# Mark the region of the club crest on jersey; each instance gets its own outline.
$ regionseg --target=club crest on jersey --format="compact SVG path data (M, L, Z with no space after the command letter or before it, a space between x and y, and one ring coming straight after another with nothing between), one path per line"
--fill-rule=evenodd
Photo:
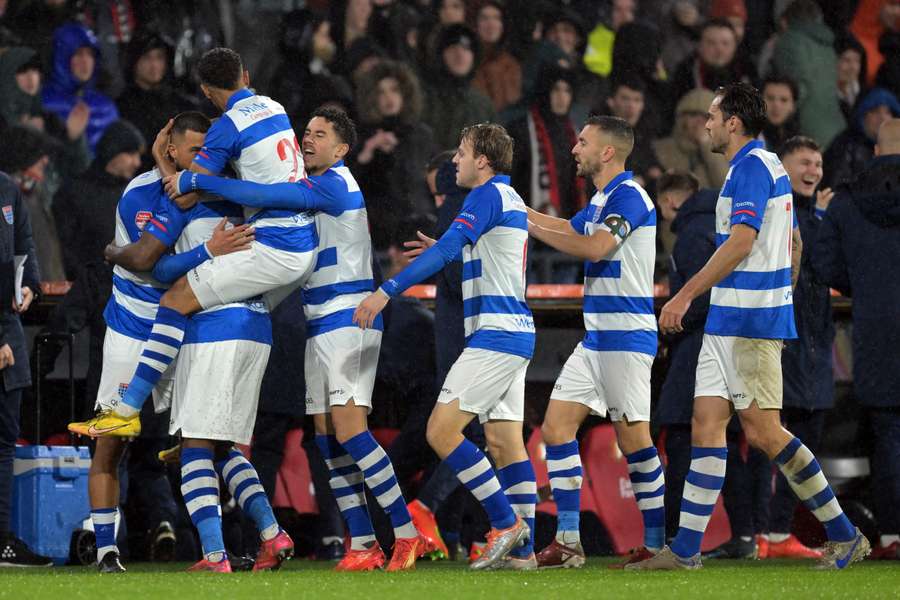
M143 230L147 222L149 222L152 217L152 213L149 211L138 211L135 215L135 224L139 230Z
M2 207L3 216L7 223L11 225L14 223L14 216L13 209L11 205L7 205Z

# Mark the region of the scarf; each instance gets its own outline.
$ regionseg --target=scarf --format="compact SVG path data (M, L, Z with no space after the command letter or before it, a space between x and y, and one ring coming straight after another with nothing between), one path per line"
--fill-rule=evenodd
M561 192L559 182L560 175L553 149L553 144L545 122L537 106L532 106L529 110L527 120L531 158L530 189L529 197L532 207L549 215L562 217L567 216ZM584 180L576 177L575 188L575 208L583 207L586 201ZM565 119L565 133L570 142L570 146L574 146L577 140L577 136L569 119Z

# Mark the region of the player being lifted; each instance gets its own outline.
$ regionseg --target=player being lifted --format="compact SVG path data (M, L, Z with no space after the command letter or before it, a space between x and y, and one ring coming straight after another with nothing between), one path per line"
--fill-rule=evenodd
M706 126L713 151L727 156L731 166L719 196L716 214L717 250L710 260L663 308L658 323L664 333L681 331L681 320L694 299L711 289L710 306L697 367L692 426L692 459L684 488L678 532L674 540L653 558L625 567L631 569L700 569L700 543L724 481L727 451L726 426L736 411L749 443L765 452L778 466L798 497L824 526L828 539L818 568L841 569L865 557L870 551L869 541L846 517L811 451L780 424L782 398L781 353L784 339L796 338L791 288L799 274L801 244L792 205L792 187L780 160L756 139L766 121L765 103L757 90L748 84L736 83L717 90L709 110Z
M87 422L72 424L74 430L97 436L108 435L130 437L140 433L139 411L150 392L179 352L189 315L200 310L266 294L270 308L304 280L312 269L317 241L313 216L306 211L266 208L245 210L246 221L256 229L251 252L236 253L204 263L176 281L160 300L151 335L154 348L145 347L124 397L114 410L104 412ZM268 98L256 95L248 88L249 78L237 53L224 47L207 51L197 67L203 93L224 114L211 127L191 166L191 171L218 175L229 163L242 179L263 183L289 182L301 179L305 175L297 141L282 105ZM196 194L178 202L182 209L190 208L196 201Z
M113 270L113 292L103 313L107 328L104 340L103 365L96 406L101 410L110 410L116 407L140 357L142 345L149 338L158 303L166 287L149 273L154 261L149 261L141 268L127 268L116 263ZM89 490L92 519L96 536L98 566L101 573L123 572L115 540L115 524L119 500L119 464L127 440L120 437L98 438L89 473ZM155 169L135 178L126 188L118 204L116 214L116 244L124 246L144 237L141 231L158 217L161 206L167 202L159 170ZM186 113L174 118L170 139L162 146L165 154L178 168L188 168L202 143L209 121L201 113ZM211 255L216 256L244 248L248 236L245 226L226 231L221 227L204 248ZM161 411L169 407L174 381L174 369L170 368L153 389L155 407ZM77 433L91 435L92 431L75 429Z
M386 557L376 541L366 506L364 482L390 517L396 541L388 571L411 569L426 547L413 524L388 457L367 428L383 327L379 316L370 329L360 330L352 321L354 308L374 290L370 233L364 199L358 185L343 160L356 141L355 125L343 111L319 108L307 126L301 147L310 177L296 183L261 184L183 172L167 179L167 188L172 195L201 190L252 207L315 211L319 242L316 265L302 292L307 323L305 366L307 390L306 413L314 415L317 444L331 471L330 483L350 534L350 550L336 568L343 571L370 570L382 566Z
M536 497L535 476L524 446L522 431L525 373L534 349L535 331L532 317L525 300L527 229L526 206L508 182L514 142L500 125L482 124L463 129L456 156L458 185L472 189L451 228L437 241L420 234L416 249L408 253L419 258L359 304L353 318L364 330L377 325L378 315L392 297L441 270L449 262L462 258L466 348L449 372L427 426L427 439L432 447L484 507L492 526L484 553L470 565L474 570L495 567L526 569L536 567L531 538ZM485 454L463 436L463 428L476 416L484 423L487 443L498 470L496 476Z
M653 276L656 247L656 214L653 202L624 166L634 144L634 132L626 121L612 116L589 117L573 150L579 175L591 178L598 191L588 205L569 221L529 210L530 234L558 250L585 259L584 306L585 337L567 361L554 387L542 427L551 487L558 511L558 526L555 540L537 556L541 567L581 567L585 560L579 533L580 495L582 468L576 434L581 423L592 413L611 418L620 448L626 458L634 495L644 521L644 545L630 555L628 561L645 559L664 545L664 475L650 432L651 368L658 344L653 302Z

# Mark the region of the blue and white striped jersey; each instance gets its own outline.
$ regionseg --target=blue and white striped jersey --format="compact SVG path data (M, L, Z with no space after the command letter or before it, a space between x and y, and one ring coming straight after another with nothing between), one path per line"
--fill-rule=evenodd
M656 250L656 213L653 203L643 188L633 180L631 171L625 171L614 178L601 190L594 195L590 203L569 221L577 233L589 236L599 230L605 230L615 237L618 247L609 257L596 262L585 261L584 303L583 307L585 328L584 348L596 351L615 351L638 352L655 356L657 347L657 329L654 311L653 278Z
M106 325L118 333L144 341L149 337L161 297L169 286L156 281L150 273L135 273L116 265L113 270L113 290L103 314ZM167 200L159 172L155 168L134 178L125 189L117 205L115 245L123 246L137 241L145 227L158 213L161 202Z
M796 220L792 203L792 190L788 175L777 156L765 150L763 143L753 140L743 147L730 162L731 166L719 197L716 213L716 237L718 246L728 239L732 226L738 224L748 225L759 231L750 254L726 277L711 289L710 307L705 328L707 334L753 338L792 339L797 337L792 304L791 269L791 239Z
M462 285L466 346L507 353L530 358L534 355L535 329L532 314L526 302L526 276L528 235L526 205L509 183L509 176L496 175L484 184L475 188L467 195L461 211L451 226L463 234L470 242L463 246L463 268Z
M305 176L304 164L297 139L283 107L272 99L257 95L245 88L232 95L221 118L216 120L206 135L203 147L194 159L196 164L218 176L229 162L241 179L258 183L281 183L298 181ZM308 211L262 208L245 208L246 222L254 225L256 242L281 250L293 252L307 252L316 249L315 228L312 214Z
M266 305L260 296L249 300L220 305L198 312L191 316L185 329L184 344L208 343L230 340L245 340L268 344L272 343L271 322ZM161 203L157 214L146 232L153 235L177 253L187 252L210 239L217 224L226 216L233 225L243 223L242 207L224 200L200 202L184 212L166 197Z

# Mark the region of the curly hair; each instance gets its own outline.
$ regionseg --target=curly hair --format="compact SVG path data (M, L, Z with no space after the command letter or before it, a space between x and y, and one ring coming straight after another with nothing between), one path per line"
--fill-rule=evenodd
M362 123L371 124L377 123L383 119L383 115L379 113L377 105L378 85L383 79L394 78L398 83L403 100L403 109L398 116L403 122L410 123L418 120L421 114L423 105L423 98L418 79L412 70L404 64L389 60L384 60L377 65L362 78L359 83L357 102L357 113Z

